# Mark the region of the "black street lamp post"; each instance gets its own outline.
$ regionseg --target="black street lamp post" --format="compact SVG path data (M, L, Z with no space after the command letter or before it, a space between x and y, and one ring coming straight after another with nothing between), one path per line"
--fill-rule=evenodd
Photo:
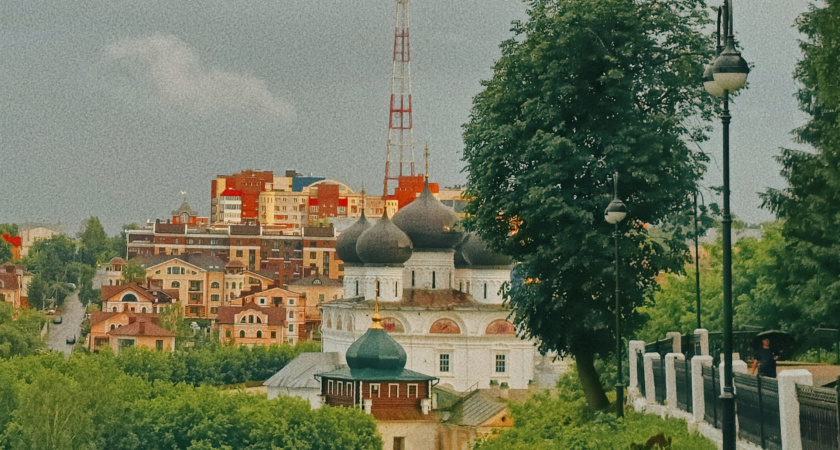
M605 220L610 224L615 224L614 238L615 244L615 319L617 370L617 378L615 386L616 390L616 399L617 417L623 417L623 396L622 353L620 319L619 286L619 257L618 234L618 223L624 219L627 213L627 207L617 196L617 181L618 175L616 171L614 175L614 198L609 204L605 211Z
M704 84L709 94L723 97L723 109L721 115L723 130L723 204L722 230L723 262L723 288L724 378L724 384L721 396L723 411L722 421L723 450L736 450L735 404L733 384L732 357L733 346L732 331L733 315L731 265L731 232L729 150L729 126L731 119L729 108L729 94L745 86L749 69L748 65L735 48L733 28L731 0L725 0L723 7L723 21L726 38L725 48L717 57L710 69L713 80L709 80L707 74L704 74Z

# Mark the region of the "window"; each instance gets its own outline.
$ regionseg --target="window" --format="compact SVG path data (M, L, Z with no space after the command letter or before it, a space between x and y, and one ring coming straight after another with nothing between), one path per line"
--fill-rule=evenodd
M240 338L244 338L245 336L245 332L244 330L240 330L239 335Z
M435 289L436 287L436 272L433 271L432 276L432 289Z
M199 313L199 308L197 307L190 307L190 314L194 315L198 315Z
M295 299L293 298L289 298L288 301L288 305L293 306L295 305Z
M393 450L405 450L405 437L394 437L393 444Z
M323 294L319 294L319 302L323 302L325 299L325 295Z
M328 380L327 383L327 393L329 394L333 394L334 392L334 384L333 380Z
M110 330L114 330L116 327L116 325L115 324L111 324L110 326Z
M440 354L439 357L439 371L442 372L449 372L450 370L450 354Z
M416 384L408 384L407 389L407 396L410 398L417 398L418 396L418 385Z
M342 381L338 381L337 384L337 394L339 395L343 395L343 390L344 384Z
M316 259L317 257L317 256L316 252L310 252L310 259Z
M192 291L200 291L201 289L201 281L190 281L190 286L189 290Z
M345 386L345 395L348 396L352 397L353 395L353 385L351 382L347 382Z
M370 386L370 396L373 397L380 397L380 384L376 383L372 383Z
M155 346L156 350L161 351L163 350L163 340L156 340Z
M211 307L210 309L210 313L213 314L217 314L218 312L218 307Z
M414 287L415 287L415 271L412 270L411 275L411 286Z
M396 398L400 397L399 396L399 384L391 383L389 383L389 397Z
M236 250L236 257L243 257L243 250Z
M486 299L487 299L487 283L484 283L483 290L483 298Z
M248 323L254 323L254 317L253 315L249 315L248 318Z
M258 330L256 334L257 339L258 338L262 338L262 331L260 330Z
M276 336L276 331L271 331L270 337L272 338L270 339L276 339L277 335Z
M220 298L219 294L211 294L211 301L217 302L221 299Z
M259 304L264 305L266 303L266 299L264 298L259 298Z
M229 329L225 331L225 336L226 338L230 338L232 333L230 329Z
M174 281L171 283L171 287L174 288L178 288L180 287L180 283L178 281Z
M293 333L294 331L294 324L289 324L288 331L289 329L289 333Z
M497 354L495 357L495 372L498 373L505 373L506 371L506 355L502 354Z
M211 284L211 288L216 289L220 288L220 283L218 282L214 282L212 283Z
M294 312L290 311L288 317L290 319L294 319Z

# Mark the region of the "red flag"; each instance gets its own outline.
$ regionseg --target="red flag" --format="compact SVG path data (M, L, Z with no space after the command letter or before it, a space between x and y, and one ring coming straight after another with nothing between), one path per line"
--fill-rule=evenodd
M22 243L22 238L18 236L11 236L7 233L3 233L2 236L5 241L16 247L21 247Z

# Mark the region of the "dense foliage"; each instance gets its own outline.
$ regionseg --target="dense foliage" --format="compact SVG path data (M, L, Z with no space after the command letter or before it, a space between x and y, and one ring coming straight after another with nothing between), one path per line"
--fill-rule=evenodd
M0 263L3 263L12 259L12 248L11 244L0 238ZM7 233L11 236L18 236L18 226L15 224L0 224L0 236L5 233Z
M616 0L530 0L527 22L514 22L515 37L505 42L492 79L484 82L485 90L475 97L471 118L464 131L471 224L496 249L520 261L518 272L528 282L513 286L508 293L515 320L525 333L540 340L541 350L575 355L590 405L601 409L608 404L592 364L596 354L607 354L614 349L614 272L613 227L604 221L604 210L613 196L613 172L618 172L618 194L629 206L629 216L619 225L621 254L622 323L631 329L640 323L635 309L655 285L654 278L660 271L681 270L686 254L684 229L691 206L689 199L705 169L706 155L692 151L684 140L703 138L703 130L689 127L687 118L709 118L712 106L699 78L703 71L702 62L712 46L698 31L707 21L704 2L697 0L677 0L669 2ZM648 239L643 223L652 223L664 228L664 240Z
M544 393L531 398L523 404L511 404L511 415L514 422L511 428L481 442L476 446L476 450L561 449L565 450L588 449L628 449L633 444L644 444L648 439L661 433L672 440L671 447L679 449L714 449L716 445L696 433L689 433L685 422L677 419L663 419L659 416L638 414L629 409L621 420L613 414L593 411L588 408L578 379L569 373L561 379L556 394Z
M764 204L785 220L782 232L785 242L784 251L777 261L778 287L782 296L799 305L803 319L814 326L821 324L833 328L840 328L840 242L837 238L837 230L840 226L840 216L837 212L840 201L840 77L837 70L837 62L840 58L840 1L826 0L821 8L814 6L800 18L798 25L805 38L800 43L804 58L797 65L796 77L803 84L799 94L800 108L811 116L808 123L796 131L799 140L815 149L815 153L787 149L777 158L783 167L782 174L789 185L784 189L771 189L764 195Z
M778 295L776 287L776 263L784 249L780 223L766 223L761 226L764 232L762 238L748 237L739 239L733 244L732 269L734 313L733 320L734 327L752 326L767 329L793 329L801 326L806 329L808 324L800 323L801 315L798 304L787 301ZM650 342L664 338L666 332L675 331L689 335L696 327L696 278L693 262L686 265L685 274L662 274L660 288L653 296L653 302L638 309L648 319L635 337ZM722 249L720 240L713 244L704 244L701 248L700 273L701 287L701 326L711 331L722 331Z
M0 358L8 358L14 356L32 355L46 347L40 332L47 319L42 313L30 310L21 310L15 311L12 305L6 302L0 302Z
M0 361L0 448L17 449L90 449L98 448L121 449L160 448L203 449L239 448L254 449L281 448L310 449L336 448L347 449L380 449L382 445L371 416L357 410L342 408L325 408L312 411L304 400L283 397L273 400L240 392L227 392L212 388L150 381L124 373L114 355L75 356L66 361L61 354L51 353L31 357Z

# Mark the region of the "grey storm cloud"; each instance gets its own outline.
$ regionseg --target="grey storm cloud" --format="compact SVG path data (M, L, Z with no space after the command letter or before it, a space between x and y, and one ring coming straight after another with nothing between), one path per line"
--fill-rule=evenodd
M127 39L108 46L106 52L108 57L117 62L128 63L142 82L151 84L159 100L167 104L179 106L200 113L207 113L229 110L247 110L259 112L283 120L292 120L295 116L294 107L288 102L274 95L263 80L247 75L223 71L204 65L195 51L179 38L169 35L155 35L146 37Z

